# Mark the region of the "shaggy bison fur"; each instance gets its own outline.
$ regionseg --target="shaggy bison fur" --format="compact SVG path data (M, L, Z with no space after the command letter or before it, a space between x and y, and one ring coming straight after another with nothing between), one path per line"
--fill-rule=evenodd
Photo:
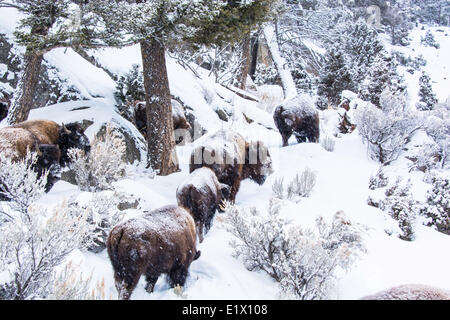
M134 124L137 128L146 139L147 136L147 119L146 106L145 102L137 102L134 108L133 115ZM190 125L187 120L185 116L183 107L176 100L172 100L172 116L173 120L174 130L183 129L189 129Z
M203 242L203 234L210 230L212 220L221 203L229 195L229 186L220 183L215 174L211 169L204 167L192 172L187 181L181 184L177 189L176 194L178 205L189 211L194 219L196 226L196 231L200 242Z
M196 249L196 234L194 221L190 214L185 209L175 206L167 206L147 213L142 216L128 220L114 227L110 233L107 242L108 254L114 270L115 284L121 299L129 299L141 276L145 275L147 283L146 288L147 292L151 293L158 279L161 274L168 274L169 282L172 288L177 285L183 286L186 280L190 264L201 255Z
M308 96L300 95L284 103L276 108L273 117L276 125L282 137L283 142L283 146L288 146L288 139L294 134L298 143L307 142L312 142L317 143L319 140L320 131L319 130L319 116L317 111L314 107L314 103Z
M439 288L428 286L411 284L413 285L404 285L396 287L368 296L362 298L362 300L450 300L450 292Z
M215 173L220 183L230 186L230 192L227 200L234 202L242 180L249 178L260 185L263 184L268 176L273 173L272 162L268 149L263 142L259 141L249 143L239 134L232 131L220 130L212 135L201 140L191 154L190 165L190 172L202 167L208 167Z
M55 122L48 120L30 120L12 126L12 128L19 128L27 130L34 135L40 144L54 144L58 145L61 153L60 164L63 166L67 165L70 161L68 154L68 150L72 148L78 148L88 153L90 150L90 143L88 137L84 134L84 130L79 123L72 123L65 125L60 125Z
M8 113L8 104L6 102L0 101L0 121L1 121L7 117Z

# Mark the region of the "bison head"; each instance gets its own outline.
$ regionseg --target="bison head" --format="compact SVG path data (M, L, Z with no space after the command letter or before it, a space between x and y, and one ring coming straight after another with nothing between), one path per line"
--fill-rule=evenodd
M268 149L266 145L260 141L249 143L246 147L246 151L245 156L246 156L244 168L246 176L253 180L260 185L264 184L267 177L273 173L272 160Z
M39 178L45 171L49 171L47 179L46 189L47 193L55 183L60 179L61 175L61 168L60 163L61 153L58 145L41 144L36 147L36 151L38 155L37 161L35 165L35 169L37 172Z
M68 150L72 148L77 148L82 150L86 153L89 153L90 149L90 144L89 140L85 134L83 129L80 124L76 123L71 123L66 125L62 125L59 131L59 147L61 150L61 158L60 162L63 166L69 164L70 160L68 156Z

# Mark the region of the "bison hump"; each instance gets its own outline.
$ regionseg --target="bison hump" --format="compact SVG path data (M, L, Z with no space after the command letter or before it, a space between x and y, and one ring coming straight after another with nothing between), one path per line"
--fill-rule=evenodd
M279 107L282 107L282 113L283 117L290 117L294 116L303 118L304 117L315 117L318 113L315 107L314 101L309 95L305 94L300 94L294 98L286 101ZM279 110L281 109L276 109Z

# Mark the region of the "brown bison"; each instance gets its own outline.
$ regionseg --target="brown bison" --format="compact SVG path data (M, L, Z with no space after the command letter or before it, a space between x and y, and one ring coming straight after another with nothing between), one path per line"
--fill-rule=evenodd
M368 296L362 298L362 300L450 300L450 292L442 289L430 286L420 285L404 285L396 287Z
M192 172L188 179L177 188L176 194L178 205L189 211L193 217L196 225L197 234L200 242L203 242L203 234L207 232L210 229L212 220L222 201L228 196L229 190L229 186L220 183L215 174L211 169L204 167Z
M0 122L7 117L8 113L8 104L6 102L0 101Z
M191 152L190 167L190 172L202 167L209 167L216 175L220 183L230 186L230 192L227 200L234 202L242 180L249 178L262 186L268 176L273 173L272 162L268 149L263 142L260 141L249 143L239 134L232 131L220 130L212 135L197 142L197 147Z
M147 136L147 119L146 106L145 102L137 102L134 108L133 115L134 124L137 128L146 139ZM172 100L172 114L174 130L183 129L189 129L190 125L186 119L182 105L175 100Z
M186 280L190 264L201 255L196 249L196 234L194 221L190 214L185 209L175 206L168 206L146 213L142 216L121 223L112 229L107 240L107 249L114 271L115 284L121 299L129 299L141 276L144 274L147 282L146 289L151 294L158 279L161 274L168 274L169 282L172 288L177 285L183 286Z
M38 153L37 154L36 161L30 166L37 174L37 178L40 178L44 173L48 171L47 180L45 187L45 191L48 192L53 186L61 177L61 168L59 163L60 159L60 151L58 145L37 144L37 142L34 147L34 152ZM7 191L6 187L0 180L0 201L8 201L12 200L3 192ZM6 155L6 157L10 157L13 161L17 161L19 158ZM15 132L22 129L12 130ZM0 133L0 139L3 137ZM0 152L1 155L5 153Z
M61 153L60 164L63 166L67 165L70 161L68 154L68 150L72 148L77 148L86 152L90 152L90 145L89 140L84 133L84 130L79 123L72 123L65 125L64 124L60 125L53 121L47 120L29 120L9 127L9 128L20 129L24 129L31 133L40 144L54 144L58 145ZM10 141L19 147L23 144L29 143L20 138ZM32 148L30 143L29 147Z
M317 143L319 140L319 116L317 111L314 107L314 103L310 97L306 95L300 95L284 103L276 108L273 117L276 125L282 137L283 142L283 146L288 146L288 141L293 133L299 143L306 142L312 142Z

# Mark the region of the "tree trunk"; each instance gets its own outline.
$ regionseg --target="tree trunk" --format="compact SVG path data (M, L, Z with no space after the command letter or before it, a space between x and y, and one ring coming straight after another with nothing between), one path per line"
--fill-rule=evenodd
M276 29L274 25L270 24L263 28L263 32L266 39L267 43L271 56L279 75L281 79L285 100L293 98L297 95L297 90L290 70L286 61L281 55L277 40L276 33Z
M7 121L10 124L18 123L28 119L29 113L33 106L34 98L39 78L39 74L43 58L43 53L38 53L28 48L25 54L19 81L13 97Z
M147 118L148 163L160 175L165 176L178 171L178 159L176 151L172 114L172 110L169 85L165 57L165 49L163 45L155 39L141 42L141 48L143 68Z
M258 34L254 34L252 37L251 42L251 63L250 67L249 74L253 81L254 79L255 81L255 76L258 59L258 55L259 43Z
M246 35L243 41L242 48L242 63L239 82L239 88L243 90L247 89L246 88L247 78L251 62L250 49L250 41L251 43L250 35Z

